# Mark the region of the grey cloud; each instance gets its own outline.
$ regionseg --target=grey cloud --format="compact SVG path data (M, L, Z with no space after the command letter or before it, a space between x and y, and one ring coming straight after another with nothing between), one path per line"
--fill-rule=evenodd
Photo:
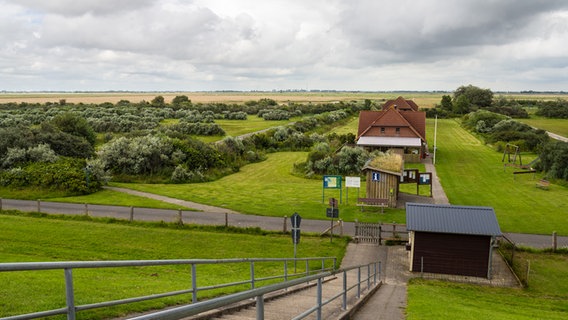
M9 2L24 6L29 10L40 12L46 14L55 14L65 16L79 16L87 14L98 15L115 14L137 9L151 5L155 1L149 0L46 0L9 0Z

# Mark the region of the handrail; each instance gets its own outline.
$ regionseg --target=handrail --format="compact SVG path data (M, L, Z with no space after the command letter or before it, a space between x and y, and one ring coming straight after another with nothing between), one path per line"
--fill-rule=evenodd
M201 313L220 308L249 299L256 299L257 311L257 319L264 319L264 295L280 290L287 289L296 285L312 281L317 280L317 301L316 305L302 312L292 319L303 319L317 311L316 319L320 320L322 317L321 311L323 306L328 304L339 297L343 297L342 309L346 310L346 298L347 292L358 287L357 298L359 298L361 293L361 282L367 282L367 290L371 289L371 280L374 286L377 284L377 276L380 280L381 265L380 262L374 262L369 264L340 269L330 272L323 272L315 275L307 276L281 283L266 286L220 297L192 304L152 313L133 318L130 320L148 320L152 319L169 320L173 320L196 315ZM322 292L323 278L336 275L343 272L343 290L339 293L324 301L322 298ZM358 282L351 287L347 287L346 277L346 273L353 270L358 270ZM361 280L361 269L367 267L367 277ZM371 274L371 266L374 266L373 271Z
M275 279L282 279L286 282L295 281L288 278L303 275L309 276L313 272L331 272L336 269L337 258L333 257L312 257L308 258L251 258L229 259L185 259L163 260L126 260L104 261L82 261L46 262L0 263L0 272L51 270L63 270L65 278L66 307L56 309L0 318L2 320L31 319L63 314L67 314L67 318L73 320L76 316L76 312L91 309L100 308L149 300L183 294L192 294L192 304L198 303L197 293L202 291L250 283L251 289L255 289L255 283ZM191 266L191 288L169 292L102 302L85 305L75 305L74 299L73 276L72 269L123 267L158 266L165 266L167 265L186 265ZM228 264L231 263L250 263L249 279L236 282L198 287L196 265L219 264ZM283 262L283 274L255 278L254 264L262 262ZM305 272L299 273L288 273L288 263L305 260L306 268ZM309 270L309 261L321 261L321 268ZM331 261L333 265L326 268L326 261Z

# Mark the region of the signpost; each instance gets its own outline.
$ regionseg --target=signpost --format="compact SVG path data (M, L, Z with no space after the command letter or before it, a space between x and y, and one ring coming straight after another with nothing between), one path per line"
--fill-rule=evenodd
M340 202L341 204L342 194L342 176L338 175L324 175L323 178L322 199L322 203L324 202L325 196L325 189L339 189L340 191Z
M296 272L296 261L297 245L300 241L300 231L301 217L296 211L291 217L292 230L291 231L294 247L294 272Z
M330 208L326 208L326 216L330 218L331 218L330 233L330 242L332 242L333 236L333 219L339 217L339 210L337 207L337 199L333 198L329 198L329 204Z
M359 198L359 193L361 182L361 178L359 177L351 177L347 176L346 179L346 201L347 205L349 203L348 198L348 191L350 187L358 188L357 189L358 193L357 195Z

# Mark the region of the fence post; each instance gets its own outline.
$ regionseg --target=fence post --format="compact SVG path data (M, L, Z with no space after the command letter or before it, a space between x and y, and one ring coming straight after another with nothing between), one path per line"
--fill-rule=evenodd
M260 295L256 297L256 319L259 320L263 320L264 318L264 300L262 295Z
M359 228L358 219L355 219L355 235L354 233L355 239L355 243L359 243Z
M557 233L555 230L552 234L552 250L554 253L557 249ZM0 208L1 210L1 205Z
M42 201L39 199L37 199L37 212L40 213L41 211L40 202Z
M129 221L132 222L133 222L134 218L134 208L132 205L130 208L130 214Z
M319 278L317 280L317 314L316 316L317 320L321 320L322 314L322 280L323 279Z
M196 276L197 278L196 271L196 264L191 264L191 268L192 286L192 303L196 303L197 301L197 283Z
M228 227L228 212L225 212L225 227Z
M343 224L343 220L341 219L339 220L340 224L340 236L343 236L344 235Z
M250 266L250 271L251 285L251 289L254 289L255 287L255 280L254 261L251 261Z
M180 209L178 209L178 212L177 223L182 226L183 224L182 210Z
M88 204L86 203L84 204L85 212L85 216L89 216L88 209Z
M343 310L346 310L347 308L347 271L344 270L343 273L343 297L342 306Z
M66 297L67 313L67 319L70 320L75 320L76 318L76 314L74 298L73 279L72 273L72 269L68 268L64 268L65 278Z
M287 217L285 214L283 221L283 233L286 233L287 231Z
M357 275L357 296L356 294L357 299L359 299L361 295L361 267L360 265L357 269L358 274Z

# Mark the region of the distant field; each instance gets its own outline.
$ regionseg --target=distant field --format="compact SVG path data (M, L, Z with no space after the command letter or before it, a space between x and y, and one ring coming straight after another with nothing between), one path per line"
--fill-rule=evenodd
M431 108L440 102L443 95L451 95L451 92L344 92L257 92L244 92L97 92L75 93L59 93L55 92L45 93L0 93L0 103L17 102L41 103L50 102L58 102L63 99L70 103L101 103L108 102L115 103L121 100L127 100L131 102L150 101L158 95L164 96L166 102L170 102L175 96L186 95L193 103L209 103L213 102L228 103L237 103L264 98L272 99L280 103L295 102L304 103L311 102L316 103L346 101L361 101L367 99L374 101L383 102L389 99L394 99L400 96L415 101L420 107ZM502 96L510 98L529 100L552 100L566 97L566 95L552 94L545 94L495 93L495 97Z
M543 129L550 132L566 137L568 137L568 119L551 119L533 116L529 119L518 119L519 121L530 125L537 128Z
M430 108L440 101L442 93L416 92L418 93L398 92L286 92L144 92L140 93L130 92L120 92L114 93L108 92L94 93L0 93L0 103L17 102L41 103L50 102L58 102L63 98L69 103L101 103L108 102L115 103L121 100L127 100L131 102L150 101L158 95L164 96L166 102L170 102L175 96L186 95L194 103L209 103L213 102L228 103L241 103L252 100L258 100L264 98L272 99L280 103L294 102L305 103L309 102L318 103L346 101L361 101L367 99L381 102L401 96L413 100L421 107Z

